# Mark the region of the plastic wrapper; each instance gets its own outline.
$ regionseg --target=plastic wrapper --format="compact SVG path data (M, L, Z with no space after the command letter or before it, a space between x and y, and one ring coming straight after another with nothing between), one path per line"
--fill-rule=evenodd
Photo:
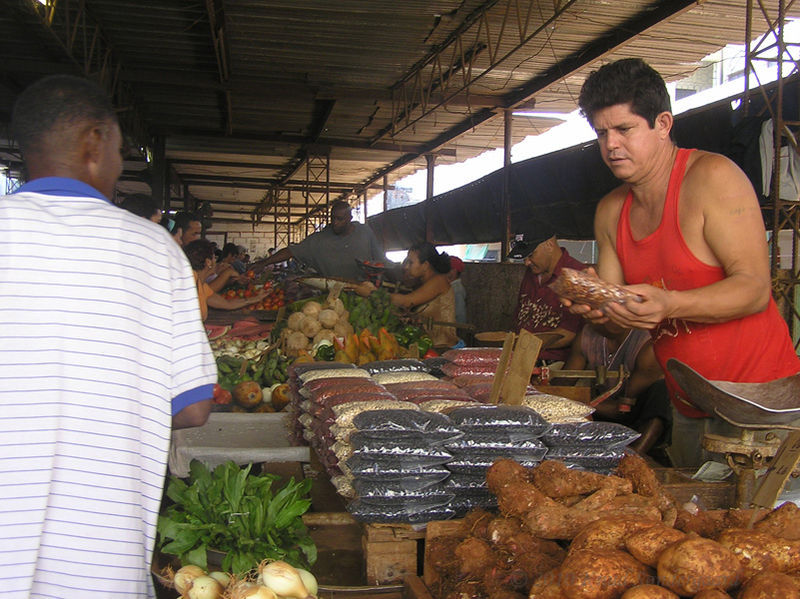
M487 484L486 477L482 475L466 474L457 474L453 473L444 483L444 487L448 490L457 494L461 493L474 494L486 494L490 493Z
M442 470L406 476L400 479L394 480L374 480L359 478L353 479L353 486L357 494L365 496L370 495L384 495L388 493L409 492L418 492L433 487L441 488L445 480L449 475L449 471L442 469Z
M309 398L313 395L329 392L334 390L347 389L351 387L363 387L368 385L385 389L369 378L359 377L338 377L336 378L325 378L313 380L299 388L298 392L301 397Z
M479 363L468 365L462 365L451 363L445 364L441 367L442 372L448 377L452 379L458 379L461 377L480 377L489 378L494 377L497 368L497 364Z
M562 461L569 467L574 467L587 470L598 471L605 471L614 468L625 453L624 449L620 448L605 449L580 446L563 446L549 448L546 456L547 460L558 460Z
M454 498L454 494L445 490L441 483L417 490L405 489L399 487L393 483L383 487L379 484L373 484L364 492L357 492L358 499L368 504L393 506L401 502L406 503L441 505L449 502Z
M356 431L349 436L348 442L359 448L364 448L366 452L375 452L375 448L392 440L415 444L422 447L430 447L442 445L459 437L463 434L455 429L451 431L446 430L425 432L408 430L396 431L389 435L390 431Z
M419 410L418 406L410 402L404 402L393 399L388 399L384 400L377 400L358 402L350 402L331 407L336 423L340 426L351 426L354 418L360 413L371 410L384 409L394 409Z
M433 357L422 360L428 369L429 373L434 376L441 377L445 375L441 370L442 365L450 362L446 358L438 357Z
M326 369L320 369L308 371L299 375L300 380L305 384L313 380L324 378L357 377L367 378L370 376L368 372L362 369L356 368L330 368Z
M354 482L351 476L342 474L340 475L332 476L330 479L332 484L335 488L339 495L348 499L354 498L356 494L354 487Z
M322 404L327 404L332 400L351 395L372 394L384 396L393 397L384 387L366 379L362 379L365 383L348 385L343 387L333 387L320 390L313 393L308 398L315 403Z
M441 447L422 444L415 441L393 440L378 440L366 441L358 446L353 441L355 435L351 435L350 439L354 455L379 459L384 457L402 459L423 458L427 460L437 460L430 465L447 462L453 455Z
M440 389L434 390L430 390L418 389L414 390L397 391L393 392L396 398L405 401L411 401L417 403L434 399L448 399L469 401L474 399L459 389L451 390Z
M502 348L486 347L475 347L469 348L450 349L443 353L441 357L456 365L465 365L467 366L481 364L490 366L496 368L502 353Z
M394 360L386 360L370 362L360 366L372 375L390 372L423 372L428 373L430 369L420 360L410 359L398 359Z
M601 310L610 302L624 303L630 301L641 302L641 297L618 285L604 281L586 272L568 268L562 268L560 274L549 286L558 296L567 298L578 304L586 304L595 309Z
M306 362L289 365L288 369L288 374L290 378L298 378L303 374L314 370L335 369L352 369L356 368L355 364L339 362Z
M547 454L547 447L538 440L529 440L512 442L501 439L494 439L490 437L474 438L465 436L460 439L446 443L446 449L456 457L475 456L508 457L514 459L522 459L531 461L540 460Z
M455 512L455 517L462 517L472 510L480 508L487 510L492 510L496 509L498 505L497 498L490 493L484 494L465 494L457 495L447 506Z
M405 457L391 456L376 456L355 454L344 463L355 477L377 480L395 479L408 475L416 475L432 468L440 467L451 460L452 456L444 457L409 456Z
M459 387L465 388L472 385L482 384L487 383L492 384L494 377L494 371L483 371L477 374L470 374L457 376L448 378L448 381Z
M418 403L420 408L425 411L441 413L447 414L450 411L457 408L475 405L475 400L457 400L437 398L438 399L429 399Z
M460 436L461 431L455 427L450 419L445 415L420 411L381 409L363 412L353 418L353 424L359 431L372 433L372 438L381 437L389 439L397 438L397 433L403 431L430 433L446 433L455 437Z
M486 476L486 472L491 465L501 457L483 456L461 456L457 458L453 458L450 462L446 463L446 467L451 473L460 474L467 474L475 476ZM540 460L531 460L517 459L509 457L525 468L532 468L539 464Z
M498 405L478 405L454 409L448 415L455 426L463 431L500 429L531 434L532 437L538 437L550 430L551 425L533 410L524 406Z
M619 423L596 421L586 421L574 423L555 423L549 431L542 437L542 441L550 447L569 446L600 447L608 448L626 446L638 438L641 434Z
M384 372L373 375L373 379L377 382L384 385L395 383L418 381L434 381L439 380L426 372L404 371L400 372Z
M388 506L384 505L378 506L366 503L359 500L354 500L347 507L349 513L357 520L370 523L400 523L419 524L437 520L442 520L454 517L456 512L448 506L448 502L435 506L431 506L424 503L412 502L401 503L395 506Z
M594 408L587 404L555 395L536 393L524 396L522 405L532 408L546 420L552 423L565 422L574 422L577 420L584 420L594 412Z

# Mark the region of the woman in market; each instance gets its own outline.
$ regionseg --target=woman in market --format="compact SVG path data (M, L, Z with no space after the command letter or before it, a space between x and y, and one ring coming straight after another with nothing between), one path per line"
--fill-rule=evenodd
M228 300L219 295L205 282L207 278L214 270L216 263L213 244L205 239L200 239L191 242L183 248L194 272L194 276L198 291L198 296L202 318L205 322L208 316L208 307L225 310L235 310L260 302L267 293L262 290L250 298L232 299Z
M447 275L451 268L450 256L446 253L439 253L433 244L422 242L411 247L403 263L404 278L414 281L415 289L409 293L394 293L390 295L392 304L411 310L426 320L455 323L455 301L454 294ZM435 347L452 347L460 342L454 327L431 325L428 331ZM376 288L371 282L365 282L354 288L358 294L365 296L373 292Z

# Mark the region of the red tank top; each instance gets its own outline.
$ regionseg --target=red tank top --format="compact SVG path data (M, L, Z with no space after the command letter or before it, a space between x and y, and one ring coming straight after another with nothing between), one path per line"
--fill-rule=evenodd
M656 357L664 370L674 404L681 413L690 417L706 416L686 402L685 394L666 370L667 359L674 357L689 365L709 380L722 380L738 382L765 382L800 372L800 361L796 354L785 322L780 315L772 297L765 311L723 323L700 323L668 318L651 331ZM678 215L679 194L688 159L693 150L679 149L671 174L660 224L654 232L639 241L633 239L630 224L630 210L633 197L630 191L623 204L617 227L616 249L627 284L647 283L665 289L682 291L709 285L726 277L723 269L705 264L695 257L687 245L680 231Z

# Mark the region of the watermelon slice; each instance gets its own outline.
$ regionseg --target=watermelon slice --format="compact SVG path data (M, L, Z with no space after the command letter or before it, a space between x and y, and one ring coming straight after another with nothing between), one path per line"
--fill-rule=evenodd
M225 325L217 325L205 324L206 333L210 341L224 336L231 330L231 326Z

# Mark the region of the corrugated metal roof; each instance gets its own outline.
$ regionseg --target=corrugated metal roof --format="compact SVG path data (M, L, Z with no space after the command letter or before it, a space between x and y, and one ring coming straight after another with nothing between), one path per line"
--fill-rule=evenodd
M663 1L605 0L371 0L259 0L187 2L156 0L60 0L52 13L34 0L6 0L7 10L0 12L0 115L6 123L15 95L35 78L49 72L85 72L102 77L116 95L126 133L140 145L157 146L152 139L162 138L172 171L173 195L180 195L185 187L194 198L211 201L225 217L247 218L269 189L292 190L298 199L316 157L328 155L331 198L361 193L366 186L380 187L384 173L390 182L426 166L425 154L436 153L437 164L459 161L503 145L503 109L522 106L558 113L573 111L583 78L602 61L640 55L672 81L701 68L700 59L729 43L745 40L745 0ZM513 142L547 130L556 120L531 117L513 117ZM146 162L128 162L120 190L146 191ZM766 30L766 22L756 15L753 36ZM777 0L763 3L776 18Z

